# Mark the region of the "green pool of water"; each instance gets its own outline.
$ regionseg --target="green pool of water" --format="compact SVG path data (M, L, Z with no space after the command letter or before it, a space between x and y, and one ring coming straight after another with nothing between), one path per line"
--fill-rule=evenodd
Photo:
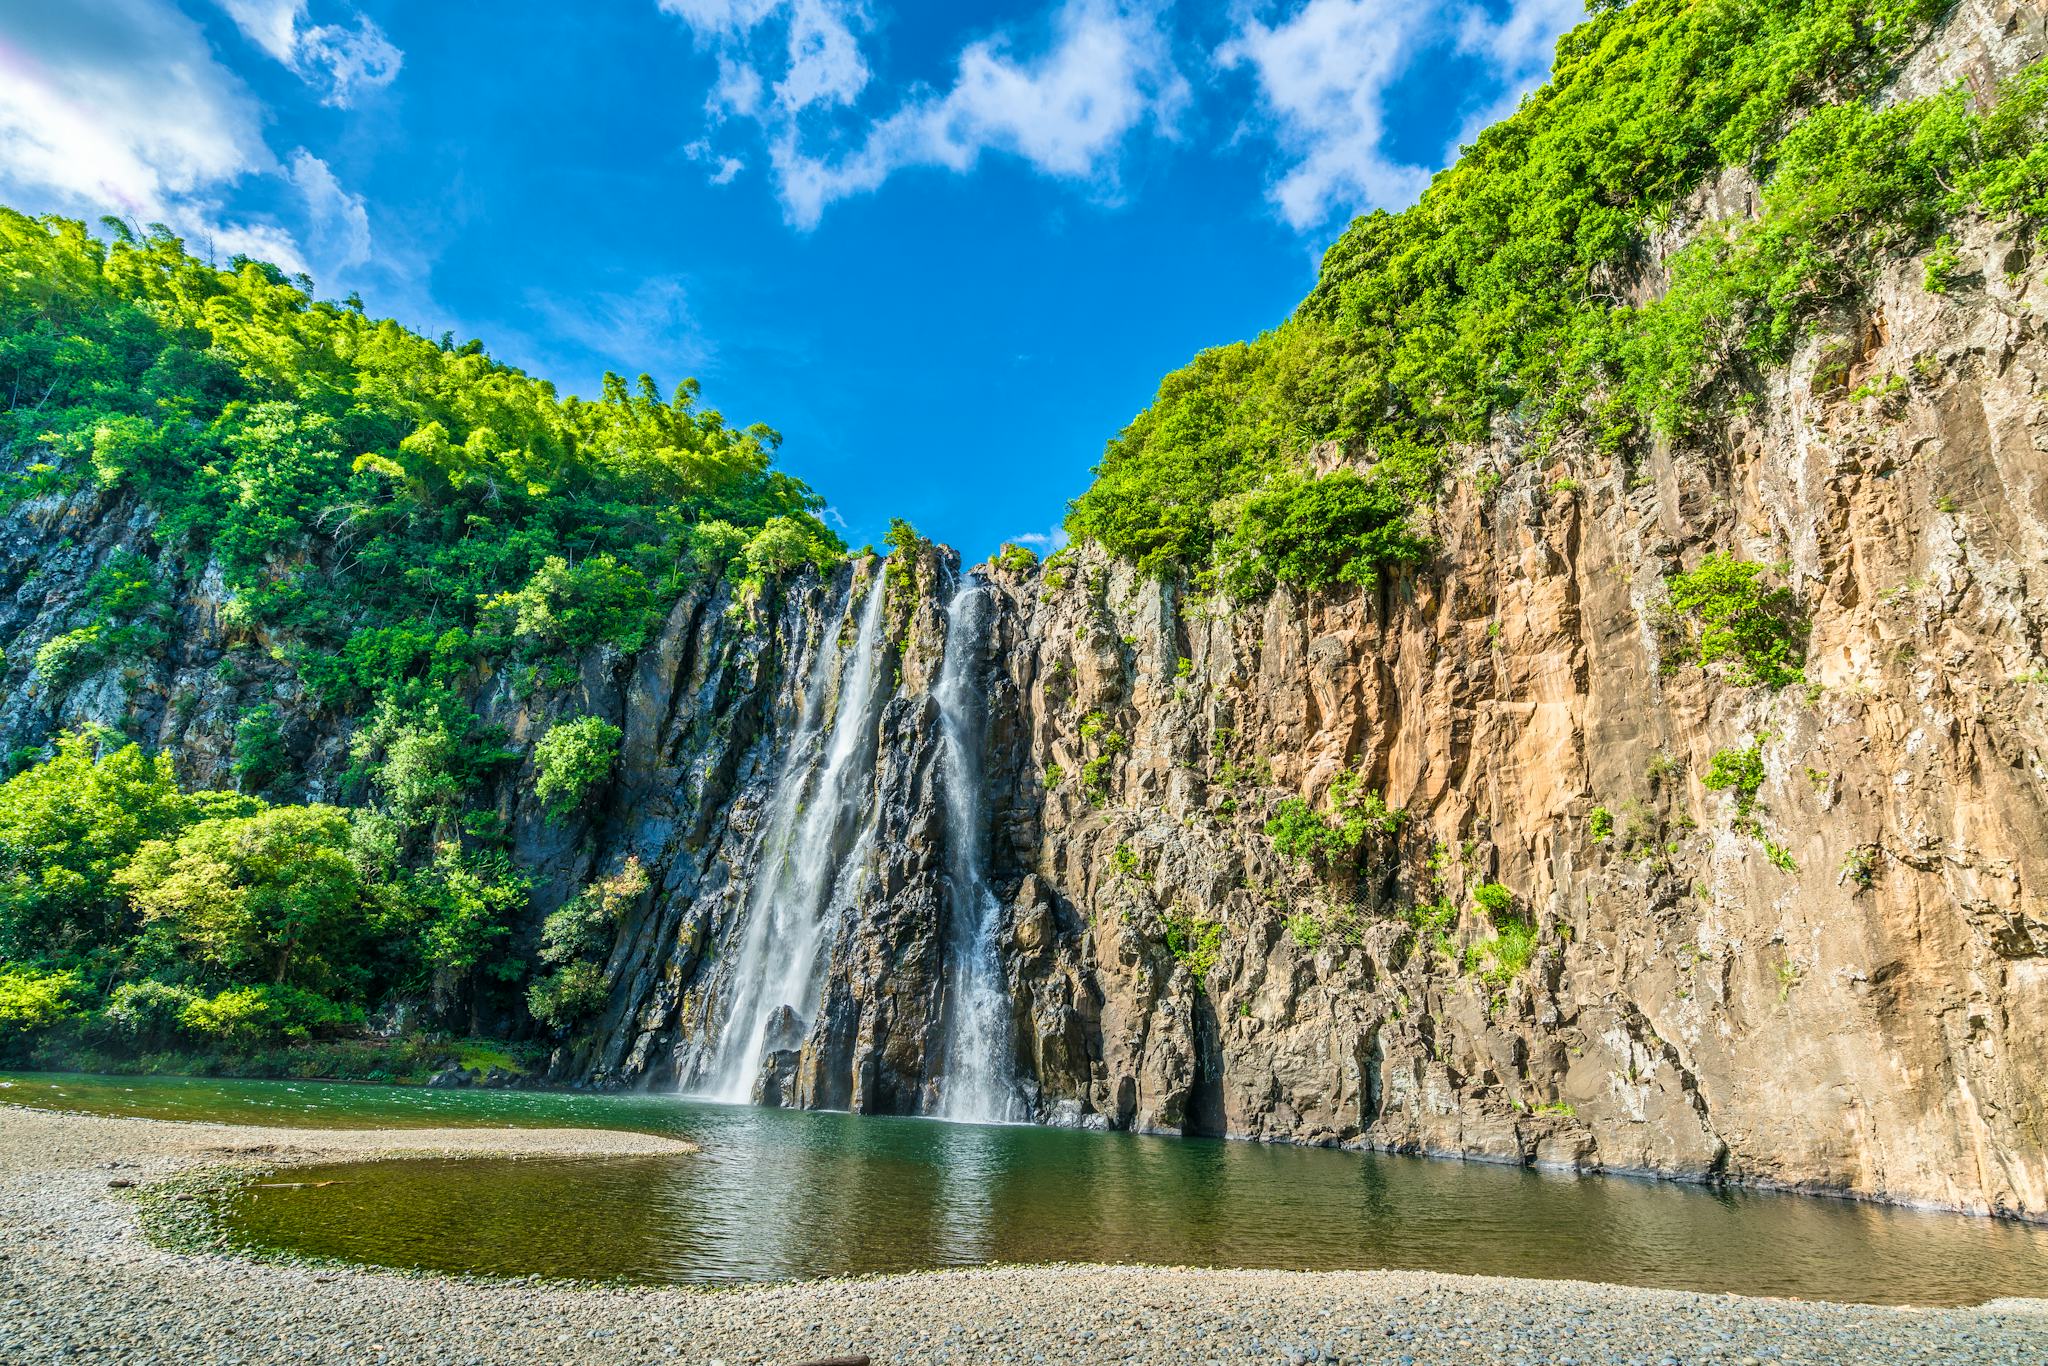
M506 1124L626 1128L681 1135L703 1149L684 1158L392 1160L293 1170L290 1180L334 1185L242 1190L222 1210L238 1237L265 1247L363 1262L457 1272L713 1284L1014 1262L1081 1261L1317 1269L1394 1267L1887 1303L1964 1304L2004 1295L2048 1295L2048 1228L1821 1199L1328 1150L716 1106L668 1097L413 1090L341 1084L0 1076L0 1100L106 1113L322 1126Z

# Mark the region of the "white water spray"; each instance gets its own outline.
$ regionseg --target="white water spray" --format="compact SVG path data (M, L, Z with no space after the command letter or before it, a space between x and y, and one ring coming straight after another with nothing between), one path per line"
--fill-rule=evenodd
M802 722L786 760L759 856L737 959L727 980L731 998L701 1093L716 1099L743 1103L751 1098L772 1019L787 1004L807 1027L817 999L829 913L846 873L864 851L879 712L888 694L879 670L885 586L879 574L871 584L828 727L823 721L821 700L840 652L821 643Z
M967 574L948 603L944 656L933 694L940 715L939 781L947 819L946 867L949 891L946 977L950 1009L941 1080L939 1113L951 1119L1004 1122L1024 1118L1013 1067L1009 1000L996 942L1003 909L987 880L988 821L985 809L982 755L987 729L985 678L990 589Z

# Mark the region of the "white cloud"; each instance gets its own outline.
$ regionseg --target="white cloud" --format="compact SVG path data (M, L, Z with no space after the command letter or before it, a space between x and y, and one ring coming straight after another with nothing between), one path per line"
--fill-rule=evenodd
M717 186L728 185L745 167L745 162L740 158L715 152L707 139L700 139L685 146L682 150L689 159L712 164L714 168L707 177L708 183Z
M305 0L218 0L220 8L224 10L249 39L278 61L288 63L292 60L297 44L295 29L305 10Z
M774 89L782 108L793 113L819 104L850 105L869 81L870 74L849 19L850 13L831 0L792 0L787 40L788 72Z
M216 0L219 5L254 44L312 84L324 86L323 102L336 107L350 107L358 93L382 88L396 78L404 57L372 20L357 13L353 27L333 24L301 28L307 14L307 0Z
M13 204L89 217L111 212L140 223L163 222L203 251L260 255L294 271L305 266L291 235L271 224L222 221L219 196L239 179L279 169L260 132L261 111L234 76L215 62L198 27L173 7L150 0L81 0L18 14L10 23L0 90L0 190Z
M1046 554L1056 553L1067 546L1070 540L1069 534L1063 526L1056 526L1045 532L1032 532L1022 533L1005 538L1005 543L1012 543L1034 549Z
M1520 0L1503 20L1496 21L1485 11L1476 7L1465 10L1459 18L1458 45L1461 51L1481 56L1489 62L1503 90L1499 98L1473 113L1459 136L1459 143L1469 142L1481 129L1513 113L1523 95L1547 78L1559 36L1586 18L1583 0Z
M715 114L729 113L744 117L754 117L760 112L764 83L757 71L745 63L721 56L718 63L719 75L706 106Z
M767 84L755 62L765 59L755 35L779 28L781 78L773 85L777 103L789 115L819 105L850 105L868 83L871 74L860 48L859 35L869 27L865 10L858 0L658 0L658 8L683 20L700 42L718 52L719 78L708 103L713 114L758 115Z
M813 228L831 202L876 189L897 171L916 166L968 172L988 150L1017 156L1045 175L1111 186L1128 135L1148 123L1170 136L1189 89L1173 63L1169 38L1154 7L1129 0L1064 0L1051 16L1048 42L1034 55L1019 55L1017 35L1004 33L968 44L960 53L949 89L912 91L896 109L854 132L851 151L818 151L814 114L853 105L873 75L858 45L868 23L865 10L847 0L659 0L719 54L719 76L708 103L715 117L748 117L762 126L787 219L798 228ZM771 86L761 73L757 36L779 24L784 28L782 75Z
M305 202L310 228L310 247L329 270L346 270L369 261L371 253L371 235L364 197L344 190L326 163L302 148L294 154L287 175Z
M1414 43L1430 18L1429 10L1404 0L1311 0L1290 18L1273 28L1253 19L1215 55L1221 67L1250 66L1257 82L1262 103L1277 125L1278 142L1295 160L1271 191L1283 218L1299 231L1321 226L1335 210L1359 205L1398 206L1411 200L1428 183L1427 169L1391 159L1385 154L1385 90L1407 65Z
M221 262L238 253L271 262L289 273L340 274L371 260L371 231L365 199L346 190L325 161L300 148L282 165L261 136L262 110L235 75L215 60L199 27L166 0L76 0L9 24L7 48L0 50L0 199L26 210L59 212L89 220L109 212L139 225L161 222L186 240L197 254ZM285 215L304 235L278 223L231 214L225 206L244 183L273 176L291 187L303 212Z
M1387 95L1396 81L1410 72L1417 55L1432 48L1452 48L1481 58L1504 95L1462 130L1461 141L1484 123L1511 111L1522 93L1545 77L1556 36L1584 16L1577 0L1518 0L1498 22L1474 6L1419 3L1411 0L1309 0L1272 25L1248 16L1236 36L1215 53L1220 68L1249 68L1258 86L1260 106L1290 164L1270 190L1282 218L1299 231L1316 230L1337 216L1374 208L1400 208L1413 201L1429 183L1431 171L1387 152Z
M658 8L678 17L700 34L745 34L762 23L773 12L783 7L787 0L658 0Z

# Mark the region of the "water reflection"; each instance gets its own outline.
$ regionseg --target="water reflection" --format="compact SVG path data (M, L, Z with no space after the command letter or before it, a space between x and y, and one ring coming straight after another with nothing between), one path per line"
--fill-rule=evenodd
M0 1097L122 1112L315 1123L574 1123L675 1132L702 1145L685 1158L397 1161L339 1166L311 1175L333 1187L244 1191L228 1212L246 1237L304 1252L443 1270L717 1284L1003 1262L1085 1261L1319 1269L1384 1267L1583 1279L1700 1290L1923 1304L1970 1303L2001 1295L2048 1295L2048 1228L1837 1201L1324 1150L716 1106L667 1098L405 1092L381 1088L0 1077Z

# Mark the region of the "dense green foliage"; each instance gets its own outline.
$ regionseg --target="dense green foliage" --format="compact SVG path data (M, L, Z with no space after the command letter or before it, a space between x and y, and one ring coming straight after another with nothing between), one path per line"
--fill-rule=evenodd
M1879 110L1865 101L1950 0L1640 0L1600 11L1560 41L1550 82L1477 139L1407 212L1360 217L1326 253L1318 286L1288 322L1253 342L1209 350L1163 382L1155 402L1109 444L1091 488L1070 507L1069 529L1156 573L1182 565L1220 588L1255 594L1275 582L1364 584L1427 553L1420 525L1460 446L1517 434L1539 455L1563 437L1627 455L1653 429L1682 437L1704 424L1720 398L1785 356L1809 319L1853 300L1883 254L1931 245L1945 219L1968 210L2035 221L2048 211L2048 70L2036 65L2011 82L1990 114L1973 115L1961 91ZM1706 231L1671 260L1666 293L1639 306L1625 300L1625 283L1679 200L1728 166L1750 167L1763 187L1758 220ZM1333 441L1355 468L1314 475L1309 449Z
M49 757L0 784L0 993L0 1050L68 1020L89 1043L132 1048L247 1047L351 1028L392 995L425 996L467 1006L470 1015L525 971L507 942L526 906L526 885L499 852L446 841L410 864L402 855L408 829L383 809L269 804L251 795L180 790L166 755L149 756L106 731L58 736Z
M240 793L181 791L171 755L150 755L108 733L73 734L12 757L18 773L0 788L0 965L8 1004L0 1034L70 1029L95 1047L236 1049L349 1029L387 1002L424 1003L435 1016L519 1009L531 955L516 940L527 913L527 882L508 861L503 817L478 799L517 756L469 700L508 665L519 688L565 682L588 651L642 649L692 583L727 582L743 612L784 575L837 563L844 549L815 515L823 500L769 463L778 436L699 408L693 380L665 398L652 379L608 376L596 401L569 398L451 337L435 342L348 305L316 301L311 282L241 258L217 270L158 227L141 236L110 220L104 242L75 222L0 211L0 503L76 492L146 509L144 543L104 558L24 665L49 693L167 647L179 598L224 584L222 684L284 669L305 685L303 702L282 687L234 718L232 766ZM620 732L589 717L549 731L535 753L539 799L559 813L584 803L614 769ZM348 734L347 807L269 804L293 785L293 732L311 716Z

